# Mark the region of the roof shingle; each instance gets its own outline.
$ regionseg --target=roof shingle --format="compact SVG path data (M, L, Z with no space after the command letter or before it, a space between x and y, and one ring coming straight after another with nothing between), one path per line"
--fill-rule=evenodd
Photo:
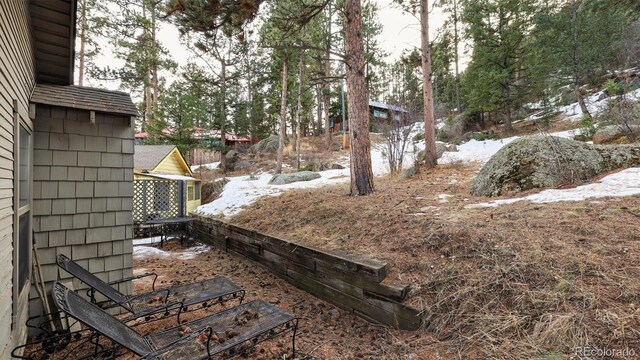
M175 147L174 145L135 145L134 162L134 170L153 171L158 165Z
M42 84L37 84L34 90L31 100L32 103L57 106L116 114L136 116L139 115L137 109L133 103L129 94L123 92L76 86L65 86Z

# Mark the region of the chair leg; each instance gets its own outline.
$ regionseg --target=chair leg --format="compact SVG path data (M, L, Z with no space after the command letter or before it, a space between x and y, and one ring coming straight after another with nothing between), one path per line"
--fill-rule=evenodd
M292 337L292 359L295 359L296 352L295 347L295 340L297 332L298 327L298 323L299 319L295 317L294 322L295 320L294 327Z

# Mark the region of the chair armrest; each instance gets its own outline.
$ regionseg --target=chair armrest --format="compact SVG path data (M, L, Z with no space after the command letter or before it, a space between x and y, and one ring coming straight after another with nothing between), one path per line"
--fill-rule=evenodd
M112 285L122 283L128 281L134 280L141 279L145 277L152 276L154 277L152 285L152 290L155 291L155 284L158 277L159 276L155 273L147 273L139 275L138 275L125 278L119 280L111 281L113 282L108 282L108 285Z
M187 343L192 342L203 334L206 334L207 339L205 344L201 344L206 347L209 358L211 358L210 349L210 344L213 331L211 327L207 327L197 331L196 331L173 342L162 348L149 353L141 357L141 359L153 359L163 354L180 347L182 345Z

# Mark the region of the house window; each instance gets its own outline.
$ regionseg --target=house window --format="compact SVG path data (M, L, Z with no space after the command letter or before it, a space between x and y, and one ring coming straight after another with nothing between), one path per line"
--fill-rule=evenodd
M193 201L194 199L194 186L192 185L188 185L187 187L188 201Z
M201 198L201 182L195 182L195 200L200 200Z
M12 224L13 236L12 240L13 250L13 269L12 290L13 296L12 319L11 328L27 321L31 272L32 226L31 210L32 184L32 163L33 159L31 122L20 115L18 109L18 102L14 99L13 106L14 111L13 162L13 213Z
M377 118L387 119L388 115L386 112L375 109L373 111L373 116Z
M18 167L18 187L17 191L18 195L18 224L17 228L18 254L17 258L18 266L18 293L22 292L29 279L30 272L31 232L30 184L31 176L30 172L31 162L30 150L31 144L31 135L24 125L20 123L19 130L19 141L17 159Z
M394 114L393 117L394 121L400 121L402 118L403 117L399 114Z

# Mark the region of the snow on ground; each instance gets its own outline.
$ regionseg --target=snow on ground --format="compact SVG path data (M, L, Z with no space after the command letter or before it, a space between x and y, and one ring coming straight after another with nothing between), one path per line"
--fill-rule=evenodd
M156 237L138 239L134 239L133 242L133 246L140 245L147 245L161 242L161 237L159 236L154 236Z
M579 201L596 198L630 196L640 194L640 168L630 168L607 176L597 182L568 189L554 189L546 190L528 196L509 199L503 199L482 203L467 205L466 208L475 208L494 207L506 204L510 204L521 201L529 201L535 203L545 203L565 201Z
M459 162L486 162L504 146L521 137L518 136L509 137L509 138L494 140L488 140L480 141L473 139L465 143L458 146L458 152L445 152L438 163L445 164ZM572 138L581 131L577 129L547 134L549 135L565 138ZM421 142L419 146L424 149L424 142Z
M192 171L196 171L201 168L202 168L210 170L218 168L220 164L220 162L213 162L215 163L211 163L199 165L190 166Z
M589 96L584 100L591 115L595 116L600 115L606 111L611 100L618 99L622 96L608 97L602 90ZM576 122L581 120L583 113L581 108L578 102L576 102L565 106L561 106L554 109L550 112L557 112L566 116L568 120ZM640 100L640 89L637 89L624 95L624 98L628 100ZM544 109L528 117L529 120L535 120L540 119L545 112ZM539 106L539 103L534 103L530 106Z
M344 158L342 162L347 168L339 170L331 170L320 172L321 177L312 181L300 182L284 185L270 185L269 182L274 174L264 173L254 177L250 176L230 177L219 198L212 202L201 206L196 209L196 214L208 216L232 216L237 214L260 198L266 196L278 196L287 190L294 189L316 188L328 185L332 185L349 182L350 177L349 162L348 158ZM515 136L506 139L478 141L472 140L457 147L459 152L445 152L439 163L470 162L486 162L504 146L520 137ZM383 145L373 145L372 150L372 166L374 175L379 176L389 173L389 168ZM413 165L415 153L424 149L424 140L414 144L410 142L404 162L405 168ZM565 138L572 138L581 130L570 130L547 134ZM422 126L418 125L412 130L415 134L420 133ZM635 182L640 183L640 174L635 174ZM613 193L614 185L610 185L608 192ZM447 199L444 197L439 199L444 203Z
M256 177L244 176L226 178L229 180L219 198L208 204L202 205L196 209L196 214L219 216L217 215L230 216L235 215L263 196L278 196L287 190L294 189L315 188L349 182L350 178L349 157L341 159L340 163L345 166L345 169L320 171L321 178L310 181L300 182L284 185L270 185L269 182L274 175L270 173L263 173ZM384 145L373 145L371 154L373 172L375 176L385 175L390 171ZM413 165L413 154L410 150L404 160L404 168ZM420 127L416 126L411 137L419 132Z
M286 190L294 189L313 188L334 184L348 182L350 174L349 169L343 169L339 170L331 170L320 172L321 178L310 181L293 183L284 185L270 185L269 182L274 174L263 173L254 178L250 176L231 177L226 179L229 180L219 198L212 202L201 206L196 209L196 214L207 215L220 215L229 216L237 214L245 207L251 204L261 197L266 196L277 196Z
M192 259L199 254L207 251L211 248L207 245L200 245L192 247L182 251L167 251L157 248L149 246L137 245L136 247L134 244L133 251L133 256L135 260L144 259L149 257L172 258L179 260L187 260ZM148 240L146 239L139 239L142 240Z

